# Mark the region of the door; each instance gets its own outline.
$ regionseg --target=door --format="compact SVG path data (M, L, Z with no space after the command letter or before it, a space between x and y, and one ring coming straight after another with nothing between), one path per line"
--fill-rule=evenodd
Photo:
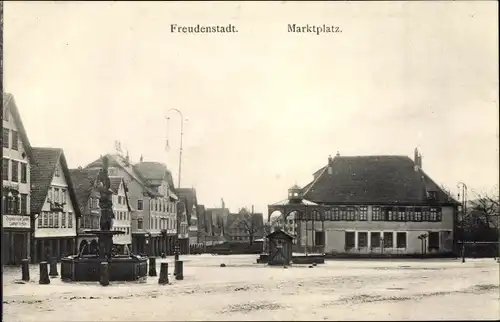
M21 264L21 260L27 258L27 249L26 238L25 240L26 235L22 233L14 233L14 253L13 264L15 265L19 265Z

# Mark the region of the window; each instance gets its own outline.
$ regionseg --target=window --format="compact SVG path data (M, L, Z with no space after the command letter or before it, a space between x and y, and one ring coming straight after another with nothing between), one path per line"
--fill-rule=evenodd
M356 220L355 215L354 208L352 207L348 207L347 210L347 219L348 221L352 221Z
M429 208L426 207L422 209L422 221L429 221L430 217Z
M137 210L143 210L143 200L138 200L137 203Z
M347 212L345 207L340 207L339 212L339 219L342 221L346 221L347 219Z
M43 223L44 213L40 213L38 216L38 221L37 225L39 228L43 227Z
M21 183L27 183L27 164L25 163L21 163Z
M53 194L53 189L51 188L49 188L48 193L48 200L49 202L53 202L54 201Z
M61 223L61 228L66 228L66 218L67 214L65 213L62 214Z
M49 219L49 214L47 213L43 213L43 227L48 227L49 225L48 221Z
M3 168L2 180L5 180L10 181L9 174L9 166L10 160L6 158L3 158L2 168Z
M397 232L396 235L396 242L397 248L406 248L407 246L407 233L405 232Z
M441 221L441 209L439 208L430 208L430 216L429 220L435 222Z
M428 247L429 251L434 250L439 250L439 233L437 232L429 232L428 239Z
M372 207L372 221L383 221L384 219L381 212L381 208L377 206L373 206L375 207Z
M143 229L143 219L139 218L137 222L137 229Z
M371 232L371 246L372 248L376 248L380 247L381 241L381 236L380 232Z
M9 138L10 130L5 128L3 130L3 147L5 148L9 148Z
M406 213L405 208L401 207L398 209L397 216L397 220L400 221L406 221Z
M361 206L363 207L359 207L359 215L358 219L361 221L367 221L368 217L368 208L365 206Z
M58 203L60 202L59 193L59 188L54 188L54 202Z
M49 213L49 228L53 228L54 226L54 215L53 213Z
M19 180L19 162L17 161L12 160L11 170L12 174L12 181L14 182L18 182Z
M358 232L358 248L363 248L368 246L368 233L366 232Z
M59 228L59 219L60 215L59 213L55 213L54 216L54 228Z
M19 143L18 132L13 130L12 131L12 141L11 145L13 150L18 150L18 141Z
M332 219L332 213L331 209L327 209L326 211L325 209L325 221L331 221Z
M64 204L66 204L66 191L67 193L66 189L62 189L61 192L61 202Z
M54 176L56 177L60 177L60 172L59 167L56 166Z
M345 248L347 249L356 247L355 246L355 232L345 232Z
M325 232L323 231L315 231L314 234L314 245L317 246L324 246L325 244Z
M413 207L409 207L407 210L407 221L415 221L415 212Z
M414 217L416 222L418 222L422 221L422 209L420 208L415 208L415 217Z
M27 204L27 199L28 195L26 194L21 194L21 214L26 214L28 213Z
M73 226L73 213L69 212L68 215L68 228L72 228Z
M384 248L393 248L393 233L391 232L384 232L383 234Z
M388 222L389 221L396 221L397 219L397 211L395 211L392 207L388 208L390 207L386 208L386 213Z

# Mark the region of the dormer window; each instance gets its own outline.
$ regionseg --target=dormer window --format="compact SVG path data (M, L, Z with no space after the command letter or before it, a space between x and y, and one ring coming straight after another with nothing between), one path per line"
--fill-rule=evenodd
M429 194L429 199L436 200L437 198L437 192L435 191L429 191L428 196Z

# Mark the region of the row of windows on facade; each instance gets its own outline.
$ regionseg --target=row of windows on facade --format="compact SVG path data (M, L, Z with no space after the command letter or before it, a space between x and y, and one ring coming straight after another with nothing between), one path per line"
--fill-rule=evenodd
M345 232L345 246L347 249L356 247L356 239L358 248L365 248L369 246L372 248L401 248L403 249L407 247L407 232ZM435 248L439 248L439 232L430 232L428 239L428 246L430 249ZM393 238L395 234L397 238ZM370 245L368 245L368 241L370 241Z
M442 220L442 211L440 207L386 207L374 206L372 208L371 221L408 221L419 222L423 221L438 222ZM353 206L351 207L347 206L345 207L333 207L325 210L324 219L326 221L368 221L368 207L364 206ZM315 213L305 215L305 216L299 213L296 218L299 220L311 220L322 221L322 215L318 212L313 212Z
M70 212L66 213L54 213L42 212L38 217L38 228L73 228L73 213Z
M19 146L20 139L19 135L17 131L8 129L9 128L4 128L3 131L3 148L11 149L14 150L18 150Z
M98 209L100 208L99 203L99 198L95 198L91 197L88 201L88 207L91 209ZM125 197L121 196L113 196L113 199L117 204L122 205L126 205L126 201Z
M10 196L9 197L7 189L3 189L2 206L2 214L28 214L28 194L18 194Z
M176 219L164 218L154 217L150 222L150 228L148 229L166 229L170 230L176 228ZM144 229L144 225L142 217L137 220L137 229Z
M126 235L130 235L130 227L113 227L113 230L119 231L123 231Z
M3 159L2 168L3 172L2 176L3 180L11 181L14 182L27 183L28 173L27 167L27 163L21 162L14 160L9 159L4 157Z
M152 199L150 202L150 210L153 211L160 212L175 213L176 211L175 203L170 203L163 199ZM144 204L143 200L137 200L137 210L141 211L144 210Z
M48 202L50 203L52 202L60 204L66 204L66 194L67 190L63 188L50 187L48 191Z

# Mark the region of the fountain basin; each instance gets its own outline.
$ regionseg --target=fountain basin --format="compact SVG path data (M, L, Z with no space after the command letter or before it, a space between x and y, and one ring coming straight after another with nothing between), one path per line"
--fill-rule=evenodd
M91 255L83 256L73 255L61 259L61 279L64 281L100 281L100 265L102 261L97 255ZM147 272L148 258L137 255L124 255L112 257L108 263L109 275L110 281L135 281L147 276Z

